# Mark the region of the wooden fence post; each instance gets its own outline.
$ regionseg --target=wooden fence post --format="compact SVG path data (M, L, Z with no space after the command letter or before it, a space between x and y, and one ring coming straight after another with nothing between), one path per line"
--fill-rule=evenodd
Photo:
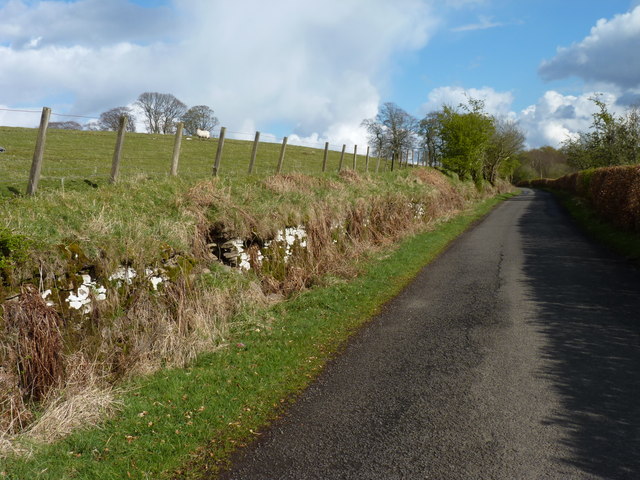
M325 146L323 159L322 170L323 173L326 172L326 168L327 164L328 156L329 142L325 142Z
M395 152L392 152L391 161L391 171L394 171L396 156Z
M177 127L174 144L173 155L172 159L171 172L171 176L177 176L179 159L180 154L182 137L184 124L182 122L178 122Z
M226 127L221 127L218 142L216 156L214 165L213 172L212 171L214 177L218 175L221 161L226 130Z
M122 115L119 120L119 125L114 153L112 161L112 166L110 179L110 183L115 183L118 177L123 146L127 124L128 119L126 115Z
M276 173L280 174L282 169L284 160L286 147L288 139L289 138L285 137L284 136L282 144Z
M353 170L357 170L357 145L354 145L353 162Z
M344 143L342 148L339 165L338 172L341 172L343 167L344 153L345 155L346 146Z
M369 160L370 150L370 146L367 146L367 149L365 161L365 171L368 172L369 168Z
M250 161L248 173L251 174L253 173L257 152L260 137L260 133L258 130L255 135Z
M51 110L49 107L43 107L39 129L35 147L27 190L27 195L33 195L36 193L40 177L41 169L45 147L46 137Z

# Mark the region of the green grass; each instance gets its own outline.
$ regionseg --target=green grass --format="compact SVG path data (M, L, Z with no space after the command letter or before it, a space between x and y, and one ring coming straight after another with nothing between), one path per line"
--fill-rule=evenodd
M31 459L9 459L0 469L6 478L81 479L168 478L175 475L190 478L204 471L224 465L233 449L255 439L255 432L283 411L287 403L308 385L331 357L343 347L346 340L409 282L423 266L437 256L451 241L508 195L484 201L472 211L440 224L435 230L412 237L385 256L370 259L361 269L361 275L349 282L338 281L332 286L310 290L261 314L259 318L238 322L244 327L233 332L227 347L213 353L203 355L190 368L161 371L149 377L139 379L127 385L123 411L100 429L76 433L56 444L38 448Z
M622 230L610 222L606 221L595 212L589 205L587 200L556 189L548 189L562 204L576 221L581 228L591 237L637 264L640 264L640 236L636 233Z
M116 139L116 132L62 130L50 129L47 134L46 144L39 190L61 189L87 191L108 182ZM142 177L160 178L168 176L170 170L174 141L174 135L127 133L125 138L119 178ZM11 127L0 127L0 144L8 150L0 155L0 197L25 193L32 161L37 133L37 129ZM200 140L195 138L188 140L184 137L182 143L178 175L185 179L202 179L211 176L218 143L218 139ZM247 177L253 141L248 140L236 140L226 139L219 175L225 177ZM322 172L323 149L287 145L283 173L296 173L317 174ZM260 142L254 171L255 175L262 176L275 173L281 147L279 143ZM326 171L334 172L338 169L340 153L330 149ZM351 168L353 164L353 151L345 153L344 168ZM357 171L365 172L365 156L357 155ZM370 159L369 170L375 171L376 159Z

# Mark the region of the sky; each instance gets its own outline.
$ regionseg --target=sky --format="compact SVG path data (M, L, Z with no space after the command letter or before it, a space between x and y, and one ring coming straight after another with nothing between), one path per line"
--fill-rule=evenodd
M527 147L558 146L569 136L588 129L595 107L590 98L597 93L618 113L640 100L640 0L270 0L107 0L0 0L0 125L37 126L39 114L7 110L37 110L49 105L54 113L95 117L109 108L133 104L142 91L171 93L188 105L209 105L229 132L252 139L256 130L279 137L288 135L290 143L366 144L366 133L360 125L363 119L374 117L383 102L394 102L418 119L446 104L456 106L470 97L484 100L488 113L517 121L526 135ZM53 120L73 119L53 116Z

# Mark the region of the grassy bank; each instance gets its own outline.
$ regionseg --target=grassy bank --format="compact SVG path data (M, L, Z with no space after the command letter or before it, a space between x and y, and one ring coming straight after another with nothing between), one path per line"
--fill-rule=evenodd
M116 406L114 389L139 376L190 364L201 354L227 346L234 325L247 323L266 307L294 297L302 292L350 280L361 273L361 263L372 256L395 248L398 242L416 233L425 231L499 191L495 188L479 192L472 184L455 181L432 169L416 168L365 176L352 170L321 176L292 174L240 179L226 178L192 181L181 178L147 179L131 178L86 192L59 190L39 193L35 198L17 197L0 201L0 455L30 441L38 443L55 441L77 428L98 422Z
M38 447L30 459L6 459L0 471L10 479L35 478L99 478L104 479L189 477L222 466L232 450L254 438L259 428L280 413L286 404L314 378L328 359L340 349L348 337L404 286L417 272L475 220L488 212L501 198L494 198L477 205L472 211L457 215L428 232L419 234L376 253L371 253L359 264L357 277L347 281L336 278L322 286L313 287L290 300L259 311L253 318L235 318L223 345L215 352L202 355L186 369L166 369L124 384L123 407L119 414L104 424L102 428L74 434L52 445Z

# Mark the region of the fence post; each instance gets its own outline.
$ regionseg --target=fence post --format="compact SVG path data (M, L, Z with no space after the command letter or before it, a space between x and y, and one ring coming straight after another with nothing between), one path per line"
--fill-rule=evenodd
M276 173L280 175L282 168L284 160L286 147L288 139L289 138L285 137L284 136L282 144Z
M226 130L226 127L221 127L218 142L216 156L214 165L213 172L212 171L214 177L218 175L221 161Z
M357 170L357 145L354 145L353 162L353 170Z
M183 130L184 125L183 122L178 122L177 127L174 144L173 155L172 159L171 172L171 176L177 176L178 169L178 165L180 153Z
M322 170L323 173L326 172L326 168L327 164L328 156L329 142L325 142L325 146L323 159Z
M119 125L114 153L112 162L112 166L110 179L110 183L115 183L118 177L121 158L122 151L128 119L126 115L122 115L119 120Z
M365 161L365 171L368 172L369 168L369 160L370 150L370 146L367 146L367 149Z
M342 148L339 165L338 172L341 172L343 167L344 153L345 155L346 146L344 143Z
M394 170L396 157L396 153L394 152L392 152L391 161L391 166L390 170L393 172Z
M253 173L257 152L260 137L260 133L258 130L255 134L254 142L251 155L248 173L251 174Z
M36 193L40 177L41 170L48 126L51 110L49 107L43 107L39 129L35 147L27 190L27 195L33 195Z
M378 152L376 167L375 172L378 173L379 171L380 164L381 160L380 156L380 152Z

